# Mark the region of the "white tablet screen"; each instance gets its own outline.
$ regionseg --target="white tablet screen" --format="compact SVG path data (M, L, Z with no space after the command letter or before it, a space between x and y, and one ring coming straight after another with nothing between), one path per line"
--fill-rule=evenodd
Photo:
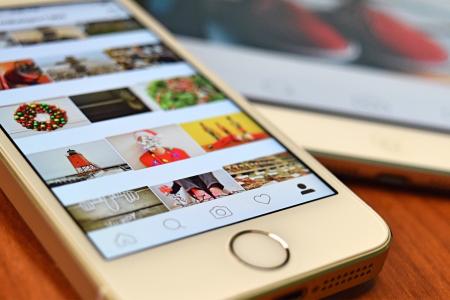
M180 0L140 0L141 4L174 32L179 35L188 47L236 88L254 100L330 113L446 132L450 129L450 2L442 0L246 0L184 1Z

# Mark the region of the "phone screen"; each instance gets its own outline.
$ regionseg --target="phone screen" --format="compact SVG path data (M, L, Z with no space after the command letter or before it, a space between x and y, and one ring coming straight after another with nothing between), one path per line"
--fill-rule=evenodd
M268 132L213 83L135 19L126 8L116 1L92 1L0 10L0 122L2 130L6 133L78 225L106 259L111 259L336 194L334 190Z

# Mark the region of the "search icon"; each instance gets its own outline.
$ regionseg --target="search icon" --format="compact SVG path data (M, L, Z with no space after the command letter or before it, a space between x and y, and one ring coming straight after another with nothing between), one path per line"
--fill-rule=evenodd
M184 227L179 220L172 218L168 218L170 219L166 219L163 221L163 225L166 229L173 230L177 230Z

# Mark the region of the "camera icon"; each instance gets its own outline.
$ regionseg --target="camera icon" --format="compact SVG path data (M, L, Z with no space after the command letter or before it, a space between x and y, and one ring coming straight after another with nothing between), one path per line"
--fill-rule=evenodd
M212 216L217 219L220 219L232 216L233 214L230 209L225 206L214 206L214 207L209 210L211 211L209 211Z

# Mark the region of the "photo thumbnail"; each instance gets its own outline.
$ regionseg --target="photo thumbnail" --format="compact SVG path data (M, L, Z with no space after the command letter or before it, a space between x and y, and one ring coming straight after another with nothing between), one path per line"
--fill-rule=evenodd
M168 126L152 129L142 129L137 131L122 135L106 138L134 170L153 167L178 161L186 159L204 154L203 149L196 144L184 130L176 124Z
M0 49L14 46L18 45L11 39L11 37L8 32L0 32Z
M12 89L17 88L43 84L51 82L51 80L36 64L33 60L29 59L14 61L4 62L0 62L0 90Z
M94 142L67 147L47 151L28 155L29 160L50 187L55 187L78 182L88 180L131 170L131 169L115 151L111 147L106 141L103 140Z
M98 198L71 205L67 207L68 211L85 232L88 232L112 226L131 222L140 219L167 212L168 210L153 193L146 187L135 189Z
M244 191L244 189L227 173L223 170L218 170L216 171L207 173L173 181L168 183L152 187L150 188L170 210L176 209L210 201Z
M71 40L82 39L86 37L83 28L80 26L53 26L51 27L41 27L33 29L29 29L21 30L10 32L11 39L16 43L25 46L57 41Z
M101 52L91 52L89 53L82 53L73 55L42 58L38 60L38 64L45 70L54 81L60 81L81 78L91 76L113 73L114 72L118 72L122 70L120 66L118 65L105 54Z
M148 45L138 46L119 48L109 49L105 51L106 54L125 70L131 70L145 68L153 65L165 63L171 63L181 61L181 59L171 50L163 44L156 44L154 45Z
M259 187L300 177L309 174L310 170L303 165L298 159L288 152L281 153L243 162L225 166L224 169L246 190L251 190Z
M227 115L181 124L181 126L197 143L201 145L204 150L209 152L244 144L264 139L270 137L267 133L253 121L244 113L237 113L233 114Z
M49 132L76 127L90 124L88 119L83 115L70 99L63 97L58 98L0 107L0 119L5 130L10 134L12 138L20 138L44 132Z
M132 91L127 88L122 88L120 89L110 90L72 96L69 97L91 122L96 122L118 118L151 111Z
M138 30L143 28L138 22L132 19L127 19L123 20L101 21L85 24L85 32L88 36L92 36L106 34Z
M52 26L44 26L35 28L31 28L6 32L0 32L0 48L5 48L19 45L24 46L28 46L60 41L75 40L85 39L91 36L130 31L142 29L143 28L136 20L131 19L122 20L102 21L83 24L70 25Z
M220 91L206 78L200 75L192 75L194 76L183 77L179 77L154 81L147 85L146 90L147 95L151 98L164 110L171 110L222 100L223 100L227 97Z

